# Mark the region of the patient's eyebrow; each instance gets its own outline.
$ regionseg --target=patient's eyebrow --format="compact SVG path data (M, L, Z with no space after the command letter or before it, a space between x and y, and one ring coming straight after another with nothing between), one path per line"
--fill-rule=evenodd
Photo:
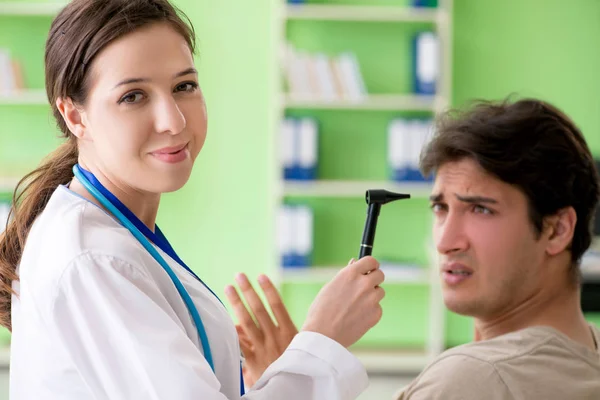
M456 194L455 193L455 197L459 200L468 203L480 203L497 204L498 202L497 200L489 197L479 196L463 196Z
M498 204L498 201L496 199L489 197L474 195L476 196L464 196L454 193L455 197L460 201L472 204L475 203L479 203ZM444 200L444 195L440 193L436 194L432 194L428 199L432 202L440 202Z
M432 194L429 198L430 201L433 202L439 202L443 200L443 194Z

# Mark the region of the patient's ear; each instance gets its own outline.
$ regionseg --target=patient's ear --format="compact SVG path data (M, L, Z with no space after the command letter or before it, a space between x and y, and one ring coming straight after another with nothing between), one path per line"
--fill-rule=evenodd
M61 115L71 133L79 139L84 140L90 139L89 135L86 135L86 131L85 114L82 108L73 103L73 101L69 98L58 98L56 101L56 105Z
M552 256L558 254L567 249L569 249L572 241L577 220L577 216L573 207L567 207L560 210L554 215L545 218L543 234L546 238L547 242L546 249L547 254L552 255Z

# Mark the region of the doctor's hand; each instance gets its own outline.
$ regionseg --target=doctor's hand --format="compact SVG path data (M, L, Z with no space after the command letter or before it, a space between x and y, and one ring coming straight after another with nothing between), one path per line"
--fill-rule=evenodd
M245 361L243 370L245 383L249 388L256 382L270 364L280 357L298 331L282 301L280 294L270 280L264 275L258 276L258 282L265 296L275 320L272 319L260 298L245 274L238 274L236 280L245 299L251 310L247 309L235 288L231 285L225 288L226 295L239 322L236 327Z
M351 263L339 271L331 281L323 287L310 307L305 324L302 328L303 331L311 331L320 333L338 342L347 348L359 339L382 318L382 309L380 303L385 294L384 289L378 286L384 281L384 274L379 268L379 263L372 257L368 256Z

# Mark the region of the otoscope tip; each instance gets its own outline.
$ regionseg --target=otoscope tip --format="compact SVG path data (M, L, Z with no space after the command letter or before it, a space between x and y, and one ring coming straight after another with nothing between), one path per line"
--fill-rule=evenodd
M396 193L381 189L370 189L372 190L367 190L365 196L367 204L385 204L389 202L402 199L406 199L410 198L410 194Z

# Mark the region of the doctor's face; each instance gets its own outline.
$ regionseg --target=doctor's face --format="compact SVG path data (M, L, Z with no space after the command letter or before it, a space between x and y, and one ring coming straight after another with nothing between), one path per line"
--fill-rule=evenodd
M538 240L533 225L530 221L527 198L520 190L490 175L470 158L444 164L438 170L431 198L431 204L434 215L433 235L441 259L440 268L444 301L448 308L457 313L483 319L492 319L510 312L540 291L544 284L545 249L543 240Z
M89 95L81 115L85 129L83 137L79 139L80 156L86 165L92 165L117 186L152 193L162 193L179 189L189 178L194 161L204 144L207 127L207 119L204 99L199 86L191 52L184 38L167 24L160 23L144 27L113 42L101 51L94 60L91 69Z

